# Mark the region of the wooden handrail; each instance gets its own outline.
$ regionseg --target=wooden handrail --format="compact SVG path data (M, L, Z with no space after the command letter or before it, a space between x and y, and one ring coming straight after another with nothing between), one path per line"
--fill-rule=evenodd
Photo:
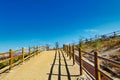
M108 61L117 67L119 67L120 69L120 62L112 60L113 59L107 59L109 58L102 57L98 55L97 57L100 59L107 61ZM95 55L88 52L82 50L82 52L89 55L93 56Z
M108 59L100 56L96 56L99 58L103 60L107 61L111 63L115 66L120 68L120 62L112 60L113 59Z
M6 66L4 67L3 68L2 67L0 71L0 73L3 72L5 71L3 71L1 71L1 70L4 70L4 69L5 68L5 69L6 71L6 67L8 66L9 66L9 70L13 70L12 69L16 64L17 62L17 64L23 62L29 58L31 58L34 54L34 56L38 54L39 52L40 54L40 47L39 46L35 46L33 47L23 48L16 50L14 50L10 49L9 52L4 52L0 54L0 55L8 55L8 58L5 56L5 59L0 60L0 63L3 63L9 61L9 65L6 64ZM14 59L18 58L18 60L17 61ZM19 54L17 54L18 51ZM27 53L26 51L27 49ZM14 62L14 60L15 60L15 61Z
M99 53L95 51L89 52L87 52L81 49L82 48L77 48L77 49L79 53L79 58L77 59L80 65L79 64L80 70L80 75L83 75L84 71L86 72L87 71L88 74L89 70L88 72L87 70L88 69L84 67L83 60L82 58L84 57L83 54L83 53L91 56L94 58L92 62L91 62L93 65L90 64L94 69L94 73L96 73L94 75L92 74L93 77L92 78L94 77L95 80L101 80L101 76L103 76L103 75L110 79L112 79L112 78L108 76L108 75L101 71L100 66L101 66L99 62L100 62L99 59L107 61L111 63L117 67L120 68L120 62L109 59L99 56ZM65 47L68 47L68 45L64 45L64 49L62 50L65 50L66 54L67 53L71 52L69 51L70 49L69 50ZM73 54L74 52L75 47L72 46ZM74 61L74 56L73 59L73 64L75 60ZM89 63L90 62L86 62L88 65ZM71 56L69 55L68 55L69 57Z
M100 77L100 73L104 74L103 73L105 72L101 72L100 69L99 59L101 59L107 61L111 63L117 67L119 67L120 69L120 62L109 59L99 56L98 57L98 52L94 52L94 54L89 53L84 51L81 52L85 52L84 53L92 56L94 56L94 60L95 70L95 76L96 80L101 80ZM89 64L89 63L88 62L88 64ZM107 75L107 77L108 77L108 76Z
M4 52L0 53L0 55L10 54L8 53L10 52Z

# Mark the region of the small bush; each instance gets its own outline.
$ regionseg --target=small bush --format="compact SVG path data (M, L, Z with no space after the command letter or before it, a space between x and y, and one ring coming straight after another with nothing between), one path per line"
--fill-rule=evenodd
M8 65L8 61L0 63L0 69L1 69L7 66Z

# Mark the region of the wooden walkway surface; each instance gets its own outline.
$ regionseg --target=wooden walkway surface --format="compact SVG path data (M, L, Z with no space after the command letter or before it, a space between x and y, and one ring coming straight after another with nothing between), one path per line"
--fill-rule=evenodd
M64 52L59 50L59 51L55 52L57 51L46 51L42 52L36 56L35 56L29 60L25 62L24 63L24 64L17 66L12 70L8 73L6 73L1 76L0 75L0 80L76 80L76 79L79 75L79 66L77 64L73 65L72 58L70 61L69 59L65 54Z

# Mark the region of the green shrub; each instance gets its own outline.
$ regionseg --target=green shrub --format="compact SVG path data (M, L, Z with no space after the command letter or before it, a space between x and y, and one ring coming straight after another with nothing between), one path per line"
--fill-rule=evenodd
M8 65L8 61L0 63L0 69L1 69L7 66Z
M99 49L101 45L100 44L100 40L96 39L98 40L95 40L93 44L93 48L98 50Z

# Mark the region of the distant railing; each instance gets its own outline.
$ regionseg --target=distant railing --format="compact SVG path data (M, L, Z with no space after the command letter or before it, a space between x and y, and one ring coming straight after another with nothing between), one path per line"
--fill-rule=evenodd
M65 45L64 43L63 48L63 50L66 52L67 56L71 59L72 56L73 60L73 65L74 65L76 61L79 65L80 67L80 75L83 75L85 73L93 80L113 80L113 77L111 77L111 74L108 73L112 73L118 77L114 77L115 78L120 77L120 75L119 75L115 73L110 69L109 69L110 71L108 72L104 70L103 71L103 67L105 68L103 64L100 62L104 61L111 64L112 65L119 69L120 69L120 62L118 61L117 61L110 59L100 56L98 51L87 52L83 50L79 47L76 47L75 49L74 43L71 47L71 45ZM114 32L107 34L102 37L99 37L99 39L102 39L103 37L108 38L120 37L120 31L115 31L117 32ZM90 58L90 59L87 57L84 55L88 55ZM109 74L106 74L107 73Z
M12 70L13 67L21 63L25 63L23 62L25 61L36 55L37 55L42 51L40 45L39 47L37 46L34 47L24 48L18 50L14 50L10 49L9 52L0 53L0 74L6 71L8 71Z
M110 38L114 37L112 38L119 36L120 36L120 30L117 30L119 31L115 31L107 34L100 35L96 35L96 36L89 39L87 39L89 41L91 40L100 39L104 39L112 37ZM85 43L86 41L86 39L84 39L83 40Z

